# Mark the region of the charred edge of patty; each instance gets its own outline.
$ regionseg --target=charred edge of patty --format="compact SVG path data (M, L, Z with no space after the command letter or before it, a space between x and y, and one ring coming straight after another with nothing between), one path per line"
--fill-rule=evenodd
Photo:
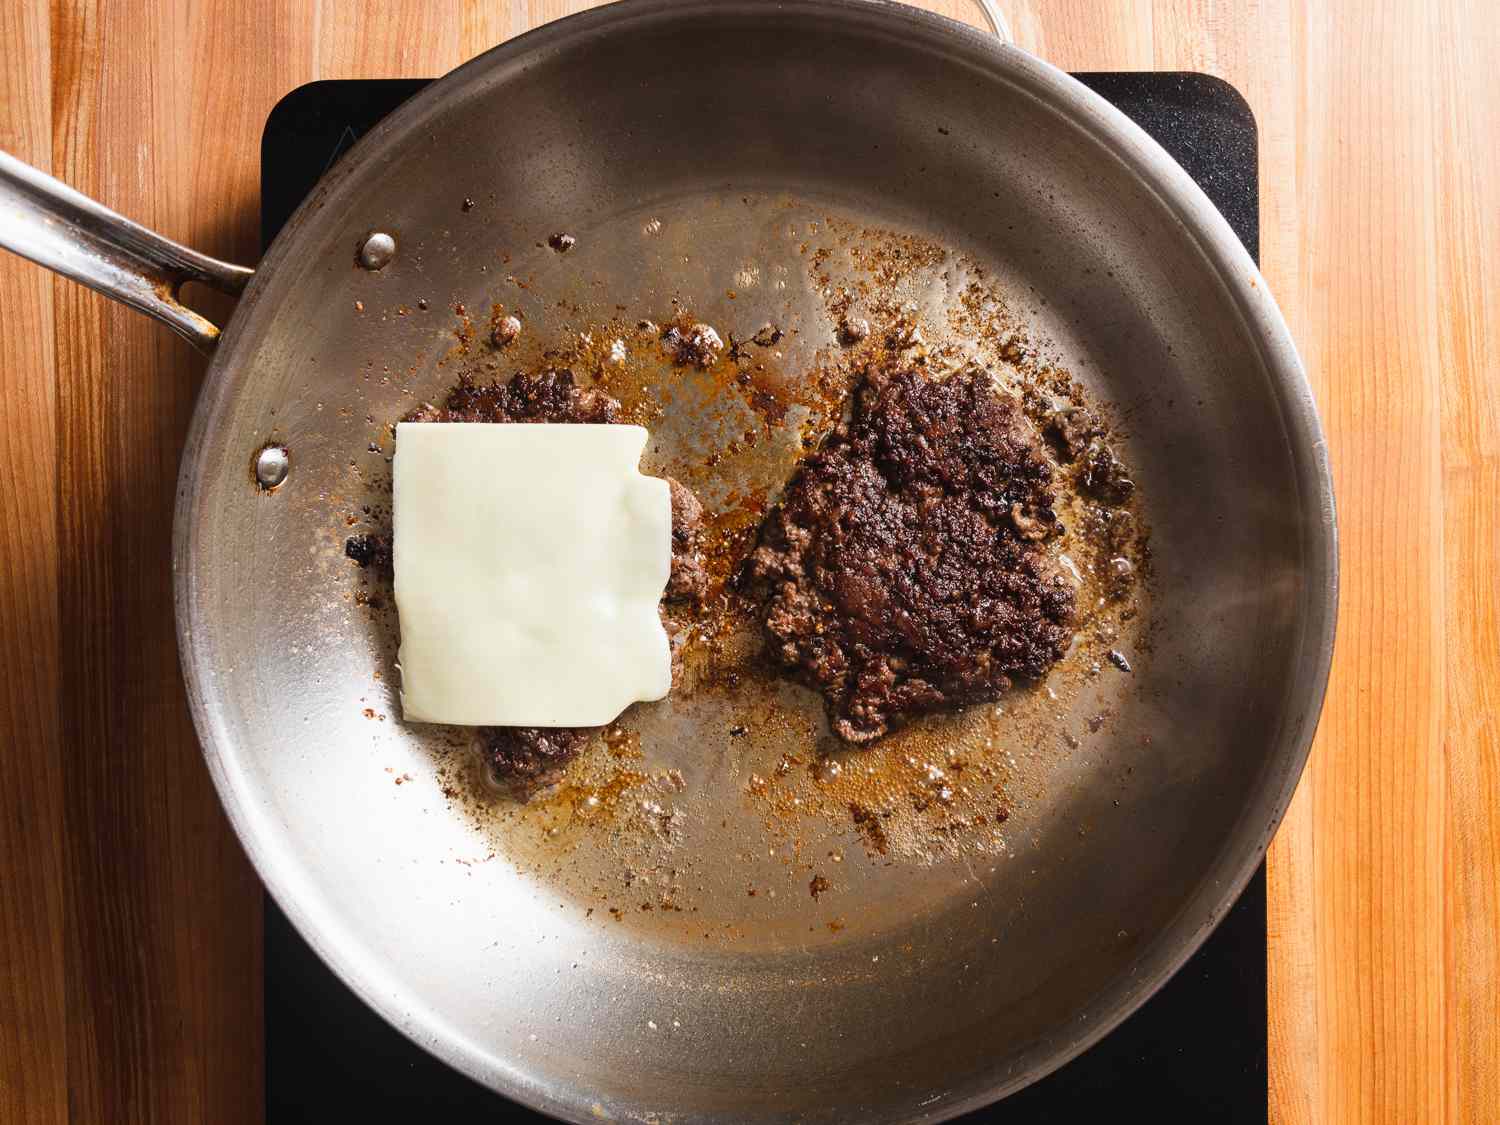
M547 728L485 727L478 730L479 743L486 763L496 781L519 800L525 800L538 791L558 782L568 764L581 751L591 732L589 728Z

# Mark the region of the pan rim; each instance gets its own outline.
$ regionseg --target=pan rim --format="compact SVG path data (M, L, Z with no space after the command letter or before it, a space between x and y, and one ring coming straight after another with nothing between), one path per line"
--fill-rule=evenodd
M1199 948L1248 884L1285 814L1310 752L1330 675L1338 611L1337 521L1328 453L1312 390L1281 312L1248 253L1195 182L1147 134L1102 98L1050 64L953 20L888 0L788 0L775 6L782 18L810 17L844 20L853 28L876 22L914 38L944 62L971 66L1066 115L1080 133L1152 193L1215 274L1254 347L1285 428L1305 526L1306 610L1280 744L1240 816L1264 821L1247 846L1226 848L1141 960L1134 978L1103 989L1086 1007L1088 1031L1028 1047L1010 1075L983 1083L938 1107L893 1109L891 1120L945 1120L994 1102L1050 1073L1096 1044L1160 989ZM230 822L263 883L305 939L362 1000L419 1045L463 1073L513 1099L562 1120L588 1121L589 1106L573 1090L557 1092L468 1041L416 997L381 990L379 974L341 922L297 888L301 876L279 859L275 825L256 806L222 717L208 701L206 667L195 637L204 618L192 567L208 440L235 387L234 369L252 346L254 324L270 281L324 206L349 191L374 154L454 101L542 55L565 50L574 42L660 21L766 12L763 0L625 0L547 24L476 57L416 95L362 139L304 201L270 248L227 329L194 411L179 474L173 537L177 630L187 696L207 765Z

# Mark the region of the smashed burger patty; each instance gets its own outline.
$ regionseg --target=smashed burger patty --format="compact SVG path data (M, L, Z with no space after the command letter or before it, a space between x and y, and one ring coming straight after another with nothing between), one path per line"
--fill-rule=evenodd
M570 371L549 370L537 375L518 373L507 383L479 384L464 378L440 405L424 404L405 418L413 422L532 423L608 424L620 421L620 404L602 391L578 388ZM522 797L554 781L588 739L589 728L479 727L480 744L496 778ZM671 496L672 522L671 572L664 596L665 602L690 602L702 599L708 580L702 556L703 508L692 492L675 480L666 477ZM678 630L670 618L663 614L669 637L675 641Z
M1058 530L1050 467L1018 402L999 392L986 372L973 370L940 380L908 370L878 366L867 371L856 390L853 413L808 460L765 525L745 571L749 586L761 596L771 647L799 679L825 695L833 732L851 743L869 743L914 716L996 699L1018 678L1037 679L1063 655L1071 640L1072 589L1051 565L1041 544Z

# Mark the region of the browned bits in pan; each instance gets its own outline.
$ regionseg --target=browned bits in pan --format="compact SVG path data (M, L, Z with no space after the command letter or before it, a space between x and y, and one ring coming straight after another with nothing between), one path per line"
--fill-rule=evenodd
M705 369L712 367L724 347L723 341L716 329L706 323L696 323L684 328L672 325L662 332L661 340L664 346L677 364Z
M508 315L499 319L491 329L491 342L495 347L500 348L506 347L515 342L521 336L523 325L519 318L513 315Z
M851 346L865 340L869 336L871 331L869 321L863 318L854 318L844 317L839 322L837 335L840 342L846 346Z

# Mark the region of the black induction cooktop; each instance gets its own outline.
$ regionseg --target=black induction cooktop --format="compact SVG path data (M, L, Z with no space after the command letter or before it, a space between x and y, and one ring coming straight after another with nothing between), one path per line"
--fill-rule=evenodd
M1266 896L1264 867L1204 946L1160 992L1105 1040L1049 1077L996 1105L962 1118L965 1124L1074 1122L1135 1108L1165 1122L1264 1123L1267 1119ZM547 1120L477 1085L412 1044L359 1001L312 952L268 896L265 917L266 1114L271 1125L335 1121L374 1123L464 1119L522 1123ZM1257 130L1250 109L1234 88L1214 77L1190 73L1089 73L1076 76L1126 113L1162 144L1198 182L1258 260ZM290 93L271 111L262 139L262 233L267 245L326 170L371 126L426 84L423 79L313 82Z

